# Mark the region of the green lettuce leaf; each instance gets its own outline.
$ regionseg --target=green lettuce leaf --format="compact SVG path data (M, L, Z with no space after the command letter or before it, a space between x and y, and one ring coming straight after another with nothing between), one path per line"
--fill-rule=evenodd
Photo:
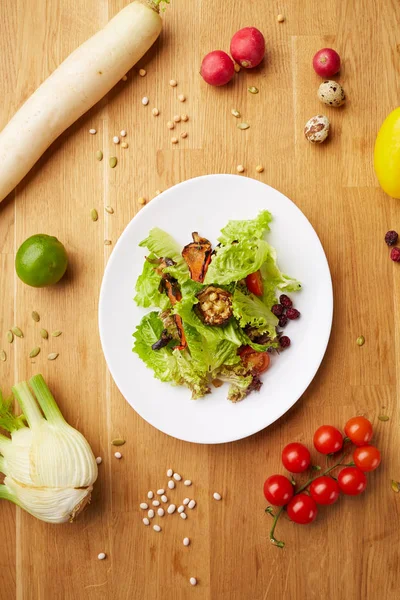
M239 281L248 275L258 270L267 259L271 251L270 245L262 239L253 239L251 240L242 240L237 243L228 245L222 245L216 248L215 253L208 268L204 283L209 284L226 285L230 283Z
M242 328L248 326L256 328L262 333L268 333L271 338L276 338L276 327L278 324L278 319L264 303L258 297L253 294L246 295L236 288L232 300L233 311L234 315Z
M272 215L267 211L265 210L260 212L256 219L250 220L237 220L239 221L232 220L221 230L221 234L218 241L226 245L236 241L255 238L258 239L262 238L264 233L270 230L269 224L272 220Z
M196 328L191 326L184 322L184 327L186 339L188 344L188 348L192 357L199 369L206 373L210 373L223 364L235 364L241 361L237 351L238 346L234 342L224 339L209 342L206 338L199 333Z
M151 229L147 238L142 241L138 246L145 247L151 252L159 258L170 258L177 264L164 270L173 276L181 283L187 280L190 276L188 267L181 254L182 249L170 234L156 227L156 228Z
M187 351L182 352L176 349L173 351L182 381L192 392L192 399L197 399L202 397L211 392L210 391L207 374L199 369L199 366Z
M171 306L170 302L166 293L160 293L159 288L161 280L161 276L157 274L153 265L145 259L141 275L138 277L135 288L136 293L134 300L138 306L141 306L147 308L153 306L158 307L164 310ZM151 253L148 258L151 259L156 259L155 255Z
M242 400L253 390L259 390L262 384L258 377L249 372L242 364L237 364L239 365L229 366L223 365L213 373L213 378L229 383L228 395L227 398L233 402L238 402Z

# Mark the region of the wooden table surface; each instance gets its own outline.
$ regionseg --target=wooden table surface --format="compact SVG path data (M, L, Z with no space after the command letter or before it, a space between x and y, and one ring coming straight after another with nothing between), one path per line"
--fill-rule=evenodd
M102 460L91 506L76 524L60 526L44 524L6 502L0 502L0 599L24 599L247 600L286 599L373 600L398 598L400 497L391 490L391 479L399 480L400 267L390 261L383 239L386 230L400 227L400 203L383 194L374 176L372 158L375 135L385 116L399 104L400 6L396 0L361 0L260 2L256 0L170 0L161 41L147 59L145 78L134 72L54 144L7 201L0 205L0 289L1 341L9 359L0 365L0 386L8 392L12 384L42 371L68 420L82 431ZM241 162L246 168L244 175L271 184L292 199L311 221L324 245L333 277L335 308L332 335L321 369L299 403L273 426L241 442L217 446L193 445L169 438L151 427L131 409L114 385L103 358L97 327L97 302L103 271L114 246L104 246L104 239L115 241L140 208L137 202L188 178L209 173L234 173ZM325 422L342 427L353 414L364 414L372 420L383 459L381 468L369 477L369 489L361 498L343 498L333 507L321 510L318 520L309 527L297 526L282 518L277 535L287 543L283 551L272 546L268 539L270 517L264 514L263 483L267 475L281 471L280 450L289 441L311 442L314 429ZM0 73L1 82L0 129L41 81L74 49L127 3L123 0L1 0ZM205 85L198 73L202 55L216 48L228 50L231 35L246 24L259 27L266 36L267 58L261 69L238 74L232 84L218 90ZM41 232L57 236L67 247L71 266L61 285L48 289L30 289L17 279L13 268L16 249L27 236ZM139 505L149 489L164 486L169 465L191 479L198 505L187 522L171 518L160 535L142 525ZM310 65L315 51L324 46L335 46L344 60L339 79L349 99L341 110L322 106L315 95L320 81ZM322 110L332 121L330 142L314 148L302 137L305 121ZM63 330L62 336L42 343L43 351L34 361L27 357L38 340L38 326L31 320L31 310L39 311L43 328ZM175 130L189 132L174 148L165 122L183 111L190 119ZM97 149L103 149L106 158L115 152L120 162L114 171L94 158ZM25 337L8 346L4 333L14 323L24 329ZM129 149L114 148L111 137L122 129L128 130ZM238 130L230 108L238 108L252 126L246 132ZM126 439L121 462L115 459L110 441L118 435ZM210 496L217 489L225 496L219 505ZM61 353L55 362L46 361L50 350ZM249 84L261 89L256 97L246 92ZM89 213L96 206L100 220L92 222ZM186 534L193 540L189 549L181 544ZM365 335L365 346L357 347L355 338ZM188 582L193 574L200 581L195 589ZM175 90L167 84L172 77L180 83ZM178 102L177 93L187 94L186 104ZM147 94L150 105L143 108L140 99ZM260 176L254 169L258 163L266 168ZM114 207L113 216L103 212L106 205ZM150 112L155 105L161 112L156 119ZM105 561L96 560L101 551L108 553ZM285 14L285 22L278 24L277 13ZM389 415L390 421L380 422L379 414ZM90 127L97 128L97 136L87 134ZM175 493L177 503L184 492Z

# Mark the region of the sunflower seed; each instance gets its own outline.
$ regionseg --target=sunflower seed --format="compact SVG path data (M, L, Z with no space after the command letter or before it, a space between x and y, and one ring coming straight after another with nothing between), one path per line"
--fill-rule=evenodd
M6 335L7 337L7 341L10 343L12 343L14 339L14 336L11 330L9 330Z
M32 318L35 322L39 322L40 320L40 314L39 316L38 312L34 311L32 313Z
M112 440L111 444L115 446L121 446L125 444L126 442L125 440L120 438L115 438L117 439Z
M40 347L36 347L32 349L29 355L30 358L33 358L37 356L40 352Z
M400 491L400 483L394 480L391 481L391 486L392 490L396 493L399 493Z
M258 94L259 92L258 88L257 88L254 86L250 86L249 88L248 86L248 91L252 94Z
M110 206L106 206L105 209L105 211L109 214L114 214L114 209Z
M57 358L59 355L59 353L50 353L48 356L48 360L52 360L50 361L57 359Z
M103 152L100 150L99 149L96 153L96 157L98 161L102 161L103 157Z
M7 360L7 356L4 350L1 350L0 355L0 359L3 363L4 362Z
M48 334L47 330L43 329L41 329L40 332L41 337L44 339L48 339Z
M235 109L233 109L232 108L231 113L235 118L239 118L241 115L239 111Z
M242 130L246 130L251 126L248 123L244 122L237 124L237 128Z
M111 168L115 168L117 164L118 161L116 157L110 157L109 162L109 164Z
M22 338L24 337L23 333L19 327L15 326L11 329L11 330L14 335L20 338Z
M384 422L389 421L389 416L385 415L379 415L378 418L379 420Z
M62 335L62 331L60 330L55 330L55 331L51 333L52 337L60 337L58 336Z

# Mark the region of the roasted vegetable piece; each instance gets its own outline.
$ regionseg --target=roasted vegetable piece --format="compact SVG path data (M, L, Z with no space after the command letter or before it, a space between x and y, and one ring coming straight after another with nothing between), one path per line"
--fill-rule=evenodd
M232 296L230 292L210 285L201 291L197 296L199 302L196 306L200 316L207 325L218 326L225 325L233 315L232 302Z
M165 328L162 332L160 339L152 345L152 349L156 351L160 349L165 347L172 339L171 335L170 335L166 329Z
M172 305L174 305L182 299L182 296L179 285L176 279L163 272L163 268L176 264L171 259L163 258L158 261L158 266L156 270L162 277L160 284L160 291L165 290ZM182 350L186 348L187 344L184 332L182 320L179 315L174 315L174 320L178 329L180 344L176 349Z
M211 260L212 249L211 244L208 240L199 236L197 232L192 232L193 242L185 246L182 252L182 255L189 268L191 279L199 283L203 283L207 270Z

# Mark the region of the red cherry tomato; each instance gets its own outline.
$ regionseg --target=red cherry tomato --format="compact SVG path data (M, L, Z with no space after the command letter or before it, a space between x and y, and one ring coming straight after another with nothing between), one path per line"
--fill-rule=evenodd
M311 460L310 453L307 447L300 443L290 443L283 448L282 455L282 460L283 464L288 471L292 473L300 473L305 471L309 467Z
M318 511L316 501L306 493L299 493L292 498L287 507L287 514L292 521L299 524L308 524L315 520Z
M350 419L346 424L344 430L346 434L354 444L358 446L362 446L368 444L372 438L373 432L372 425L369 420L362 416L358 416Z
M293 496L293 486L287 477L279 474L270 476L265 482L264 485L264 493L265 497L269 503L278 506L282 506L286 505Z
M249 274L246 278L246 285L250 292L257 296L263 296L263 284L262 277L260 271L256 271L255 273Z
M254 350L249 346L245 346L239 350L239 353L243 364L247 367L251 369L254 374L258 375L264 372L268 369L270 362L270 355L266 352L258 352Z
M343 437L340 431L336 428L330 425L323 425L317 429L314 435L313 441L315 447L317 451L325 455L337 452L342 448L343 444Z
M367 479L365 475L359 468L355 467L346 467L339 472L338 477L338 483L341 490L344 494L353 496L361 494L366 489L367 483Z
M340 493L340 489L337 481L331 477L327 476L322 476L317 478L311 483L310 488L310 494L317 504L326 505L330 505L334 503L338 500Z
M367 445L356 448L353 454L353 459L356 466L363 472L367 472L375 470L379 465L381 461L381 457L380 452L377 448L371 445Z

